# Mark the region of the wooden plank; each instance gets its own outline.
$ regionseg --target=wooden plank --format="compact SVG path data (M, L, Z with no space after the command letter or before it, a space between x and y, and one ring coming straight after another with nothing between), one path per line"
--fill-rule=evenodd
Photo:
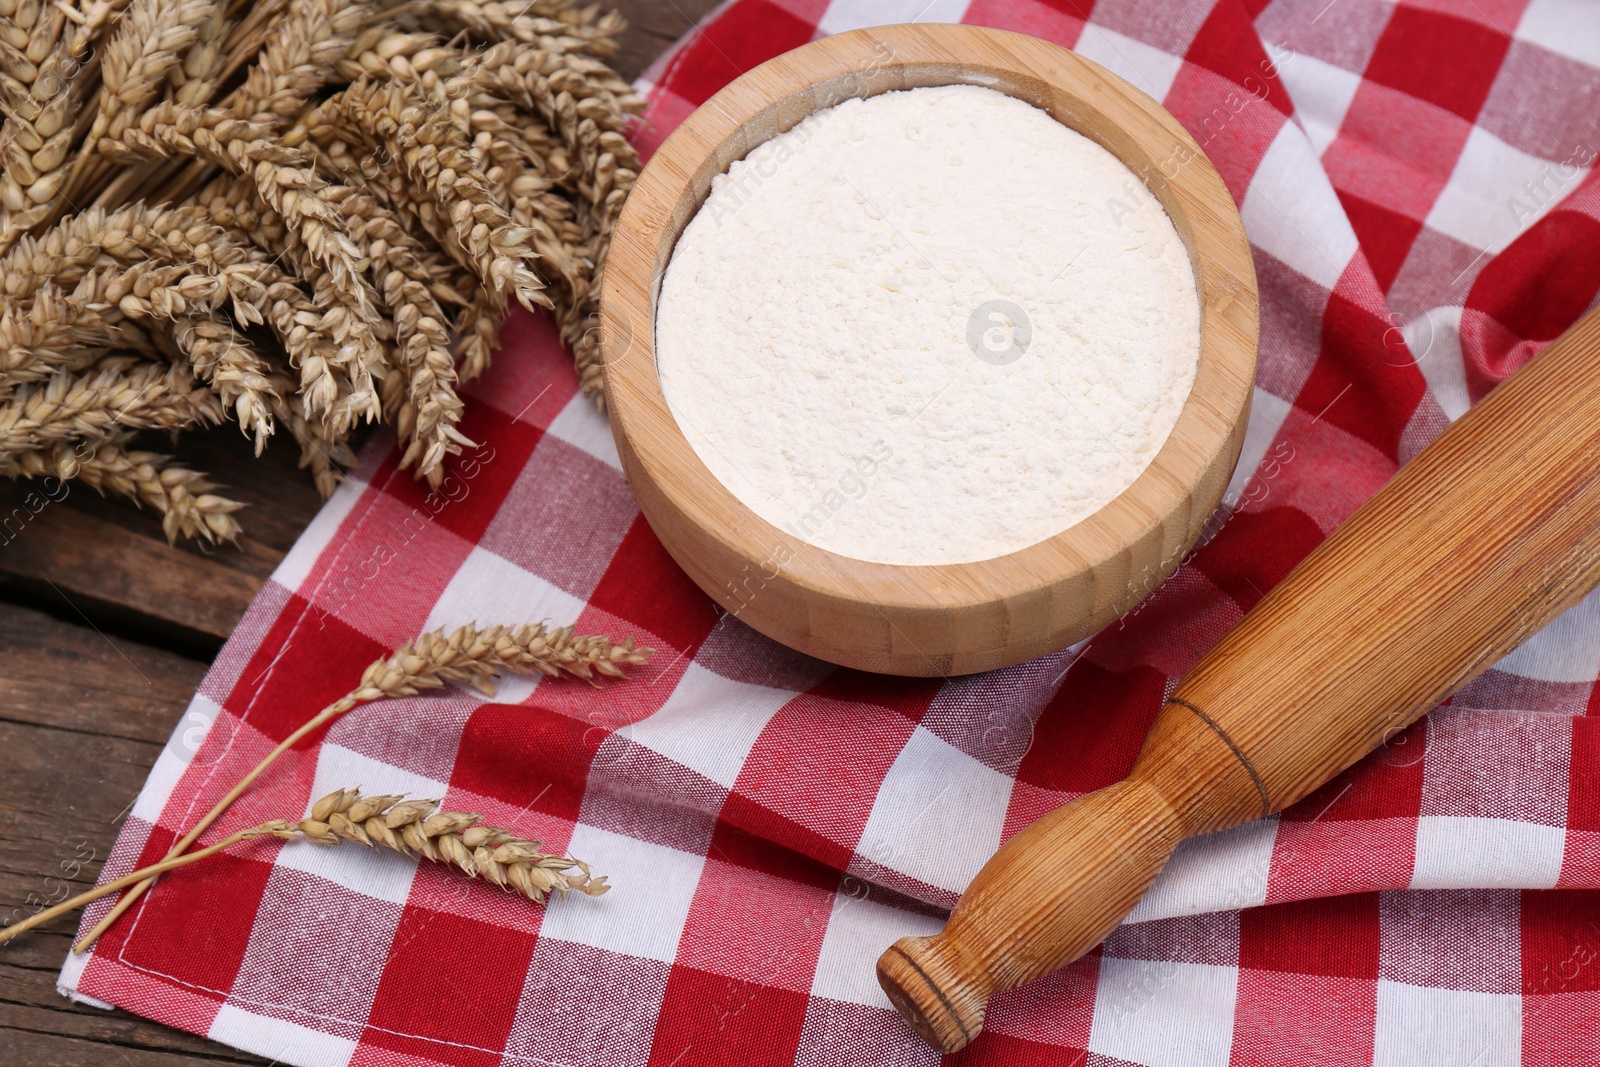
M269 1064L266 1060L257 1057L243 1058L220 1044L205 1042L204 1049L186 1052L141 1048L137 1044L120 1042L113 1039L85 1040L11 1027L5 1013L0 1011L0 1057L4 1062L32 1067L81 1067L93 1063L103 1063L108 1067L214 1067L218 1064Z
M92 885L127 810L206 669L203 663L75 626L17 607L0 604L0 646L7 652L7 669L0 677L0 923ZM70 1003L55 992L55 979L77 925L69 915L0 948L0 1063L80 1065L98 1060L152 1067L224 1062L266 1062L120 1011L109 1012Z
M70 1064L76 1067L102 1059L111 1067L130 1062L172 1067L178 1064L260 1064L266 1061L201 1037L174 1030L119 1010L111 1011L74 1004L53 991L54 969L49 974L49 985L38 981L35 972L0 965L0 1059L12 1064ZM18 997L46 996L48 1003L31 1004L19 1002ZM63 954L68 942L61 938Z
M0 646L6 650L6 667L0 680L0 723L35 725L98 735L112 736L160 746L205 673L203 663L100 635L88 628L64 624L16 607L0 604ZM0 783L0 803L5 799L4 790L21 784L8 779ZM0 753L0 761L15 755Z
M618 54L609 61L619 73L630 80L638 77L651 62L672 43L695 27L718 4L717 0L613 0L607 6L616 9L628 19L628 29L620 40Z
M71 506L74 496L84 492L80 486L62 502L46 504L0 551L0 575L16 597L68 618L81 611L84 622L92 618L103 624L127 623L142 616L163 621L179 636L221 644L261 585L259 578L169 544L158 536ZM28 487L8 484L0 486L0 515L12 514Z
M185 463L227 486L222 492L249 505L238 514L246 532L236 545L168 544L157 516L121 499L103 498L86 486L64 482L62 499L45 502L36 483L0 481L0 517L11 517L0 537L0 588L8 598L81 624L89 621L109 631L138 632L141 637L201 654L215 653L261 586L321 504L317 492L297 465L293 446L279 441L258 460L235 426L224 426L182 437L176 450ZM152 441L144 446L172 451L165 441ZM33 492L32 508L23 503Z

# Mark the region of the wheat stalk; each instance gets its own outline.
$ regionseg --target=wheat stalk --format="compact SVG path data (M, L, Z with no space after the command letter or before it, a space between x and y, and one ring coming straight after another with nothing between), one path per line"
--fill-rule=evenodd
M602 372L598 344L599 277L621 207L636 178L641 164L623 134L628 118L643 105L630 88L599 61L556 39L539 48L518 48L506 42L489 49L469 72L474 88L517 103L540 115L565 150L561 156L549 153L553 162L566 164L556 175L577 194L582 228L577 246L592 267L587 285L574 293L563 323L563 337L574 352L585 394L599 395Z
M216 395L196 385L189 369L148 362L132 357L111 355L83 374L59 371L48 382L20 387L10 401L0 405L0 454L9 455L82 439L109 438L121 428L172 429L221 422L223 411Z
M635 647L631 638L619 643L603 636L575 636L572 626L550 629L539 623L518 627L466 625L448 633L442 629L423 634L367 667L357 687L328 706L288 736L250 771L171 847L168 857L176 857L190 847L280 756L299 741L360 704L381 699L407 697L452 683L464 685L492 697L494 690L493 679L505 672L523 675L537 673L554 678L564 674L594 682L597 676L625 678L624 666L645 664L652 649ZM74 948L84 952L155 881L153 876L138 883Z
M94 119L83 139L83 147L65 183L68 198L81 189L85 177L100 169L94 153L100 149L102 138L113 144L156 97L170 70L181 66L181 54L198 40L199 29L215 12L214 0L132 0L107 48L100 70L101 82Z
M163 530L170 541L182 537L234 541L241 531L231 514L245 505L211 493L215 487L203 475L172 462L171 457L125 447L131 434L121 434L97 444L58 444L53 448L19 452L0 461L0 475L11 477L53 477L63 480L76 480L102 493L123 496L138 505L151 507L162 519Z
M464 410L454 388L457 378L446 315L430 287L434 279L422 257L422 248L380 205L372 194L349 189L343 207L357 223L353 223L369 249L372 276L395 330L393 361L399 373L391 375L384 384L393 383L385 402L395 413L396 431L404 447L400 462L402 469L417 465L435 486L442 480L444 458L474 444L456 429Z
M325 497L331 495L342 477L341 470L355 464L356 457L346 440L347 434L335 431L322 421L306 417L301 410L280 401L274 413L288 428L301 449L300 468L311 470L316 487ZM272 379L285 396L292 391L293 383L280 369Z
M4 162L0 184L0 249L8 248L13 241L50 214L61 183L61 170L69 155L73 139L71 83L73 60L68 39L63 38L67 17L62 9L33 0L10 3L10 10L0 16L0 109L6 120L0 139Z
M337 62L355 44L355 35L374 15L368 0L303 0L290 8L265 37L260 56L230 103L232 112L239 117L288 119L304 112L307 99L337 76Z
M427 106L427 98L402 82L378 82L364 77L319 107L307 124L315 130L326 125L351 140L366 140L370 147L382 149L404 173L422 208L424 224L434 233L450 233L444 242L448 251L459 251L462 263L476 272L481 282L498 297L513 295L527 307L550 304L541 291L545 285L532 269L537 257L528 243L529 232L515 225L471 155L469 143L447 109Z
M407 800L400 796L361 797L359 789L341 789L316 801L309 816L298 821L274 820L229 835L211 846L184 855L173 855L0 929L0 943L131 885L146 885L160 874L203 860L239 843L268 836L286 840L302 839L326 847L351 842L452 865L469 877L482 879L539 904L552 895L576 891L593 897L610 890L605 876L594 876L584 861L542 851L540 842L521 839L510 831L483 825L481 814L436 811L438 800Z
M512 39L538 43L555 38L573 42L597 56L609 56L616 52L616 36L623 27L623 19L615 12L606 12L595 19L593 9L585 10L572 3L529 0L505 4L497 0L423 0L420 6L426 11L448 22L455 28L466 30L485 40Z
M253 184L248 178L218 178L199 193L195 202L220 227L237 240L255 243L257 264L279 243L287 244L282 255L309 285L309 294L278 266L275 256L262 280L268 284L264 308L291 364L299 368L298 390L304 417L328 423L330 435L342 441L359 416L372 414L376 395L372 381L373 368L383 359L384 349L371 326L333 286L331 275L307 259L301 246L289 240L287 228L278 212L256 200ZM334 190L339 202L354 191L341 187Z
M540 904L552 893L580 892L594 897L609 890L605 877L595 877L583 861L541 851L541 842L521 839L508 830L482 825L482 815L451 812L433 812L440 802L429 800L409 801L400 796L361 797L359 790L341 789L316 801L308 817L274 832L282 836L297 834L317 845L334 845L346 841L453 865L470 877L480 877L506 890L514 891Z
M224 48L226 34L231 24L228 3L217 3L209 17L198 25L194 44L187 52L178 66L168 72L168 99L189 106L203 106L209 103L217 87L223 66L228 58Z

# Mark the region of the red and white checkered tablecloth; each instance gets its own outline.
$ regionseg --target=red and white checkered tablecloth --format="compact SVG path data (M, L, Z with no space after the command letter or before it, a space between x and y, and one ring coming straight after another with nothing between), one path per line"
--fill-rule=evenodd
M917 682L829 669L767 641L715 609L673 565L634 508L601 414L583 398L548 322L514 317L493 373L475 389L462 429L481 444L430 498L379 441L283 563L226 646L135 803L105 876L151 860L275 741L350 686L365 663L424 628L468 622L577 621L580 630L637 636L660 652L633 682L605 686L512 680L492 702L458 690L358 710L281 762L207 837L305 808L335 785L435 797L588 859L616 891L537 907L440 868L355 849L258 842L164 879L88 957L67 961L61 987L292 1065L492 1065L931 1064L938 1058L901 1026L873 980L874 957L898 935L932 932L987 855L1035 816L1126 774L1167 687L1305 554L1448 423L1578 317L1600 290L1600 188L1588 175L1600 137L1600 8L1577 0L1217 0L1216 4L974 0L739 0L721 9L651 71L646 149L731 77L821 33L915 17L1006 26L1071 46L1162 99L1203 145L1241 206L1261 282L1261 363L1248 439L1214 537L1134 615L1074 651L986 676ZM1046 980L994 1000L986 1032L956 1063L1002 1064L1588 1066L1600 1059L1600 599L1591 596L1400 738L1283 815L1185 845L1130 921L1098 951Z

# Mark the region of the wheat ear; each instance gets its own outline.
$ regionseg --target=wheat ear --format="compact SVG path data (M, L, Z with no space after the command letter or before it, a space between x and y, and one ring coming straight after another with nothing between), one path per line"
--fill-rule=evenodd
M157 875L204 859L243 841L269 836L287 840L301 838L316 845L332 846L347 841L453 865L468 876L482 879L541 904L551 894L575 891L596 897L610 890L605 876L594 876L584 861L542 851L539 842L520 839L508 830L482 825L480 814L434 811L440 802L428 800L409 801L399 796L362 797L358 789L341 789L315 802L310 816L295 822L275 819L233 834L197 852L172 856L62 902L0 930L0 943L133 884L147 884Z
M347 841L454 865L470 877L481 877L505 890L517 892L535 903L543 903L549 894L576 891L597 897L609 889L605 878L593 876L583 861L542 851L541 842L521 839L508 830L482 825L482 815L456 812L433 812L440 802L428 800L409 801L399 796L362 797L358 790L340 790L317 800L310 815L279 835L298 834L315 844L334 845Z
M54 477L86 484L103 495L114 494L129 499L139 506L149 505L161 517L163 529L170 542L182 537L235 541L241 531L231 513L246 505L211 493L216 487L203 475L173 462L170 456L125 447L132 433L122 433L100 442L82 441L58 444L52 448L22 451L0 459L0 477Z
M172 429L220 423L224 414L217 395L196 383L190 368L150 363L124 356L108 356L81 374L59 371L47 381L18 387L12 399L0 406L0 454L10 455L73 440L108 438L121 429Z
M618 644L605 636L575 636L571 627L549 629L541 624L512 627L469 624L447 634L441 629L424 634L367 667L357 688L329 705L286 738L171 847L168 857L176 857L190 847L274 761L305 737L360 704L380 699L410 696L451 683L466 685L489 696L494 693L493 679L501 673L530 674L535 672L552 677L566 674L592 681L596 674L624 678L623 666L645 664L652 649L635 647L631 637ZM154 882L154 875L139 882L74 948L81 954Z

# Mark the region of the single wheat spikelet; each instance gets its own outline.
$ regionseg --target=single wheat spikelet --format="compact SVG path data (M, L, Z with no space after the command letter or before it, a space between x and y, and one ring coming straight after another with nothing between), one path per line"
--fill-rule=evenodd
M46 382L21 386L11 400L0 405L0 456L12 457L20 452L83 438L108 438L123 428L170 429L220 422L223 412L217 396L198 386L188 369L147 362L126 355L103 358L82 374L60 371Z
M270 836L286 840L303 839L317 845L334 846L346 841L452 865L470 877L483 879L537 903L544 903L550 895L573 891L600 897L610 889L605 876L594 876L584 861L542 851L540 842L521 839L508 830L482 825L482 815L435 811L440 802L391 796L361 797L359 789L340 789L316 801L309 816L297 821L273 820L234 833L196 852L170 856L0 929L0 942L132 885L146 885L159 874L198 862L242 842Z
M605 876L595 877L583 861L542 851L540 842L521 839L507 830L482 825L482 815L453 812L435 812L439 801L407 800L399 796L362 797L358 789L340 789L316 801L309 816L295 823L269 824L280 837L300 836L315 844L330 846L347 841L455 866L470 877L479 877L542 904L549 894L574 890L593 897L609 890Z
M623 666L645 664L652 649L635 647L632 637L618 643L601 636L575 636L572 626L550 629L541 624L481 628L476 624L468 624L448 633L441 629L424 634L366 668L359 687L346 698L354 702L409 696L450 683L462 684L491 696L494 692L493 678L501 673L530 674L535 672L551 677L567 674L593 682L595 675L624 678Z
M15 477L52 477L65 481L75 480L103 494L117 494L152 509L159 515L168 538L202 538L208 541L234 541L241 531L232 514L246 505L212 493L214 487L204 476L173 462L170 456L125 447L131 433L106 439L90 448L59 443L54 448L17 452L0 461L0 475Z

